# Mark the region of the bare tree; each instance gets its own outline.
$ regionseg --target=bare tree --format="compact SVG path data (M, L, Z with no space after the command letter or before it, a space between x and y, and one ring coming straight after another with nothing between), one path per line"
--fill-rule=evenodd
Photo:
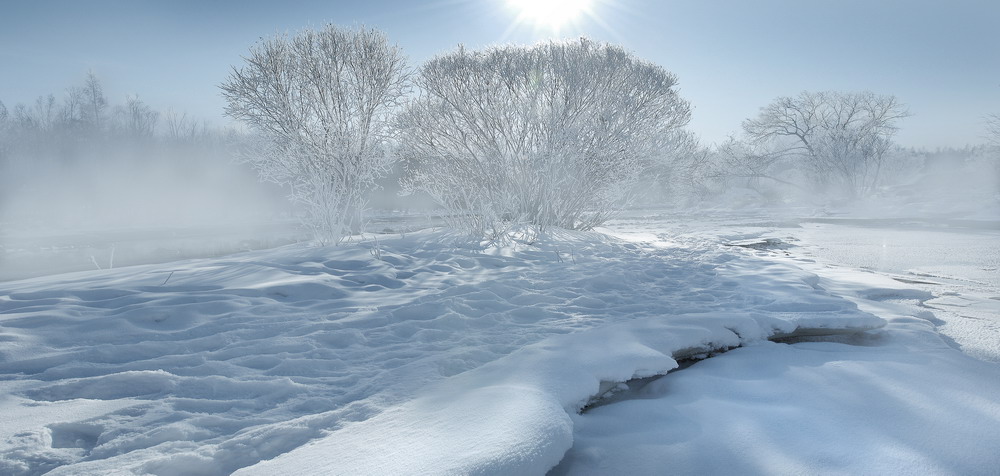
M131 95L126 97L126 104L115 107L115 112L117 123L117 129L127 137L135 139L149 138L153 136L159 116L158 112L154 110L148 105L141 101L137 95Z
M89 72L82 86L68 88L66 99L61 106L61 119L64 126L71 130L82 132L100 131L104 126L105 114L108 104L103 92L103 87L99 80L93 72Z
M906 109L894 96L878 95L868 92L850 93L828 92L803 92L796 98L782 97L762 109L758 117L744 121L743 126L750 148L762 153L745 157L749 162L758 161L767 162L791 157L801 161L819 184L841 184L853 197L870 194L878 184L886 153L891 149L897 121L909 115Z
M234 68L226 82L220 86L227 103L226 114L245 122L264 139L246 157L264 179L291 186L293 200L305 205L309 214L307 222L322 242L336 242L344 235L360 228L365 200L375 181L391 168L392 160L385 147L393 132L389 124L392 115L408 90L408 73L402 52L379 31L363 28L353 30L330 25L318 30L306 29L293 37L281 36L263 41L253 47L242 68Z
M8 110L2 101L0 101L0 167L4 166L8 155L13 146L12 127Z
M566 42L549 42L530 47L503 46L470 52L463 47L428 61L419 75L420 98L411 103L401 121L402 153L407 162L406 190L426 192L449 211L455 224L499 239L512 224L588 229L605 221L630 199L633 184L667 143L671 133L686 124L690 115L688 103L677 96L675 77L660 67L638 59L620 47L582 39Z
M164 133L167 139L171 141L186 141L190 142L209 134L209 126L204 120L200 121L190 117L186 112L178 113L170 108L164 115L164 125L165 129Z
M994 146L1000 148L1000 114L992 114L987 117L985 123L987 134L987 140Z
M96 129L100 129L103 125L105 117L105 113L108 103L104 95L103 87L95 74L91 71L87 75L84 85L81 90L85 99L84 104L85 107L84 114L88 121Z
M782 185L803 190L802 186L794 182L787 177L790 171L794 173L796 166L797 152L795 148L780 147L774 148L770 144L741 140L732 137L717 147L715 153L716 162L715 167L709 175L713 178L726 181L735 179L762 196L773 195L773 185Z
M41 96L36 99L33 110L28 110L23 122L27 124L33 124L36 130L48 132L55 128L58 121L58 104L54 95L50 94L46 96Z
M663 141L664 148L660 150L651 159L641 181L646 186L648 198L655 200L657 205L694 200L702 197L705 192L706 180L713 178L709 158L709 149L701 145L696 133L683 129L677 129L668 133L669 137Z

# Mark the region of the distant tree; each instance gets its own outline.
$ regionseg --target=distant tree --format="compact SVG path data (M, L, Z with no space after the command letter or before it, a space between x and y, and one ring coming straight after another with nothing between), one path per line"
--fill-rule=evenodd
M159 117L159 113L139 99L138 95L128 95L124 105L120 105L115 108L116 129L123 135L128 138L139 139L149 138L153 137L156 125Z
M93 72L88 72L84 85L81 89L83 96L85 99L84 104L85 108L84 115L89 123L96 129L100 129L103 124L105 113L108 103L104 95L103 87L97 77Z
M12 123L10 114L7 108L4 103L0 100L0 133L4 133L8 132L11 127Z
M763 196L767 196L773 194L773 187L778 184L795 188L802 188L788 177L790 170L794 173L799 152L793 148L774 148L756 141L747 141L731 137L717 147L715 153L716 161L712 176L718 179L728 180L735 179L748 188Z
M647 200L654 200L656 204L690 201L701 198L705 192L706 180L710 180L712 172L709 161L709 149L701 144L696 134L684 129L677 129L669 133L669 137L663 141L663 147L650 160L641 180L641 187L651 182L654 186L648 193Z
M447 209L454 224L496 238L502 237L511 225L554 226L570 229L589 229L607 220L630 199L635 183L660 152L668 148L671 134L689 121L689 104L677 95L676 78L659 66L638 59L620 47L582 39L565 42L548 42L529 47L502 46L471 52L463 47L425 63L417 81L422 93L401 118L401 154L407 161L406 190L425 192Z
M193 141L209 134L209 125L204 121L199 121L189 116L186 112L182 113L178 113L171 109L164 114L164 132L165 136L168 140L176 142L183 141Z
M82 86L68 88L66 98L61 107L61 117L64 127L77 132L88 132L101 130L104 126L105 114L108 104L103 92L103 87L93 71L88 73Z
M0 101L0 166L4 165L9 154L13 146L12 139L10 115L6 107L2 101Z
M891 149L897 121L908 116L907 110L894 96L874 94L870 92L845 93L835 92L803 92L797 98L781 97L762 109L758 117L744 121L743 126L749 149L760 152L743 157L750 162L758 161L765 162L792 157L805 165L819 185L841 184L851 196L863 196L871 193L879 183L880 174L887 152Z
M33 110L27 111L24 123L39 131L49 132L55 129L58 119L58 104L54 95L50 94L47 96L41 96L36 99Z
M1000 148L1000 114L990 114L986 120L987 140L993 145Z
M364 28L353 30L330 25L318 30L306 29L293 37L281 36L262 41L252 48L244 66L233 70L221 87L223 96L227 101L226 114L248 124L263 139L246 157L263 178L292 188L292 199L306 206L309 214L307 221L322 243L336 242L346 234L361 228L366 196L378 178L388 172L393 162L385 146L393 134L390 119L408 89L409 80L405 60L399 48L389 43L383 32Z

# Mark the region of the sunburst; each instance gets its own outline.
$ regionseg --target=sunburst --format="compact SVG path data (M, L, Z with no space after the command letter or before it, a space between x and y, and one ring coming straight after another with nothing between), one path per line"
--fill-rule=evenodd
M537 30L547 30L557 33L586 16L593 16L592 6L593 0L507 0L508 6L517 12L516 24L530 24Z

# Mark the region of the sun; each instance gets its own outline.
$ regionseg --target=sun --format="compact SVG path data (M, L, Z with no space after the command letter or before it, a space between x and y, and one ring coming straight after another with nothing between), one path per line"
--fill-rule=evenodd
M548 29L557 32L568 24L574 22L583 15L590 15L592 0L507 0L508 6L518 12L517 23L532 23L536 29Z

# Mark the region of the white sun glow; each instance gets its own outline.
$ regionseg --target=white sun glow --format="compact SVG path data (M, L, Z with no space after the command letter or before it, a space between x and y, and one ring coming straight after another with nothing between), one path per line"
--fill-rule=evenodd
M518 23L533 23L536 28L548 28L554 31L558 31L565 25L578 19L581 15L590 13L592 0L506 0L509 6L518 11Z

